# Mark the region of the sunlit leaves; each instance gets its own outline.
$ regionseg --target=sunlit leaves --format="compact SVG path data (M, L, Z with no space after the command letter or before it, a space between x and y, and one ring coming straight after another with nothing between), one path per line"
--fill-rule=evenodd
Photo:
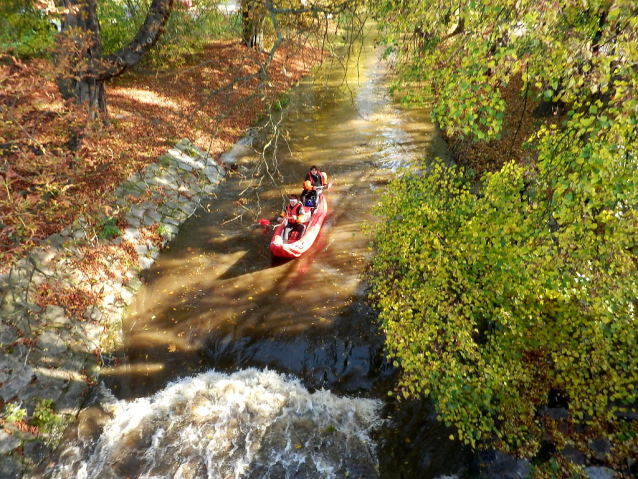
M397 182L380 210L389 221L379 234L374 283L391 350L405 371L400 387L416 396L429 389L443 418L457 427L466 443L498 435L503 448L531 455L539 444L541 432L535 418L553 390L561 393L576 420L590 419L601 424L612 416L612 401L636 401L637 364L635 322L638 185L636 118L638 75L638 11L635 2L601 0L583 5L569 1L543 2L537 0L448 2L379 0L376 11L382 28L382 39L393 51L398 75L395 89L409 102L431 104L433 117L451 138L485 142L502 136L508 112L503 87L523 82L519 92L528 100L563 106L566 116L526 129L527 151L516 156L525 167L510 165L483 178L474 197L454 170L445 173L438 167L407 176ZM498 155L512 155L513 146Z
M535 453L540 444L542 430L536 419L539 409L549 404L550 391L560 391L569 401L568 407L576 419L609 420L612 400L633 401L636 393L626 385L638 380L634 301L637 293L635 253L631 252L633 237L629 232L638 225L635 209L616 205L613 192L597 192L596 188L575 177L568 187L580 191L561 200L565 207L548 207L546 196L555 178L541 169L541 177L530 182L523 169L509 163L502 171L485 176L480 197L470 192L468 183L457 170L436 163L414 174L406 174L394 182L379 209L386 221L377 236L378 255L374 258L372 285L386 333L388 347L404 371L398 388L409 396L431 395L443 421L456 426L461 440L471 444L497 436L505 449L528 455ZM600 167L606 186L624 180L622 165L608 160L608 170ZM599 152L590 152L586 166L597 166Z
M623 78L636 75L629 70L636 59L636 6L628 0L618 2L600 1L585 11L579 4L567 1L547 3L534 0L507 2L488 0L459 4L451 2L379 0L375 11L382 27L382 40L396 52L397 88L405 92L407 101L433 103L433 116L446 131L478 140L497 138L503 127L497 115L505 109L497 90L509 82L511 77L520 73L525 84L533 86L547 101L582 102L583 95L606 94L622 87Z

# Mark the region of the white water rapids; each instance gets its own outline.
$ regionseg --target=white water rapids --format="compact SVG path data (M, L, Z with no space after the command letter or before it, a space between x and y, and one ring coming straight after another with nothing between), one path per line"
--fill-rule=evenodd
M371 431L383 423L378 414L382 403L376 400L337 397L328 391L308 392L297 379L266 370L247 369L230 375L212 371L172 383L153 396L129 402L112 399L106 408L112 416L89 451L78 451L79 445L71 445L48 477L55 478L99 479L109 478L174 479L207 478L211 479L270 478L374 478L379 476L374 443L370 437Z

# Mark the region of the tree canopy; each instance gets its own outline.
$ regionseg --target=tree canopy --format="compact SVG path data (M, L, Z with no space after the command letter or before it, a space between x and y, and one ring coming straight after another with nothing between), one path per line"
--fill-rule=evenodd
M473 0L466 2L422 0L379 0L375 5L388 55L396 60L397 90L403 91L405 102L430 104L433 118L446 133L478 143L498 140L503 132L503 116L508 106L501 91L516 77L522 80L521 94L548 108L532 136L526 139L527 153L477 181L459 169L428 162L394 182L378 209L387 221L379 228L371 280L387 336L387 346L404 371L399 389L407 397L431 395L443 420L456 426L461 439L473 445L496 438L496 446L531 458L538 452L544 431L559 448L586 440L576 427L567 432L551 432L545 407L563 407L569 411L571 424L589 425L588 434L600 434L618 420L619 409L637 403L638 345L636 326L638 247L635 234L638 223L637 102L638 68L638 6L630 0L554 1L526 0ZM637 449L634 433L631 451Z

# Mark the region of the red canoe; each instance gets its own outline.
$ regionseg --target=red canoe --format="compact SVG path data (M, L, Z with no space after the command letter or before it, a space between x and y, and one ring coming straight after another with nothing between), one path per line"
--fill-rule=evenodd
M270 245L271 252L276 256L280 257L295 258L299 257L309 249L315 241L321 229L328 212L327 202L324 195L321 193L319 204L308 223L305 231L301 238L297 238L297 232L291 232L288 242L284 243L282 238L282 234L286 223L284 221L276 227Z

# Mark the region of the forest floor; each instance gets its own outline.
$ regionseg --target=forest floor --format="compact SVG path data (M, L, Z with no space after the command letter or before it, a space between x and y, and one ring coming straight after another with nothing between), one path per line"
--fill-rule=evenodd
M112 207L112 193L120 183L152 162L183 138L188 138L215 158L228 149L288 90L324 58L324 52L310 47L281 46L269 67L267 81L261 83L254 75L267 62L267 53L245 47L238 41L220 41L210 45L194 62L164 70L137 68L107 83L108 126L97 120L87 126L86 112L62 100L55 81L55 66L44 60L23 61L7 55L0 55L0 274L6 273L11 264L51 235L59 232L81 217L90 223L104 215L119 221L119 212Z

